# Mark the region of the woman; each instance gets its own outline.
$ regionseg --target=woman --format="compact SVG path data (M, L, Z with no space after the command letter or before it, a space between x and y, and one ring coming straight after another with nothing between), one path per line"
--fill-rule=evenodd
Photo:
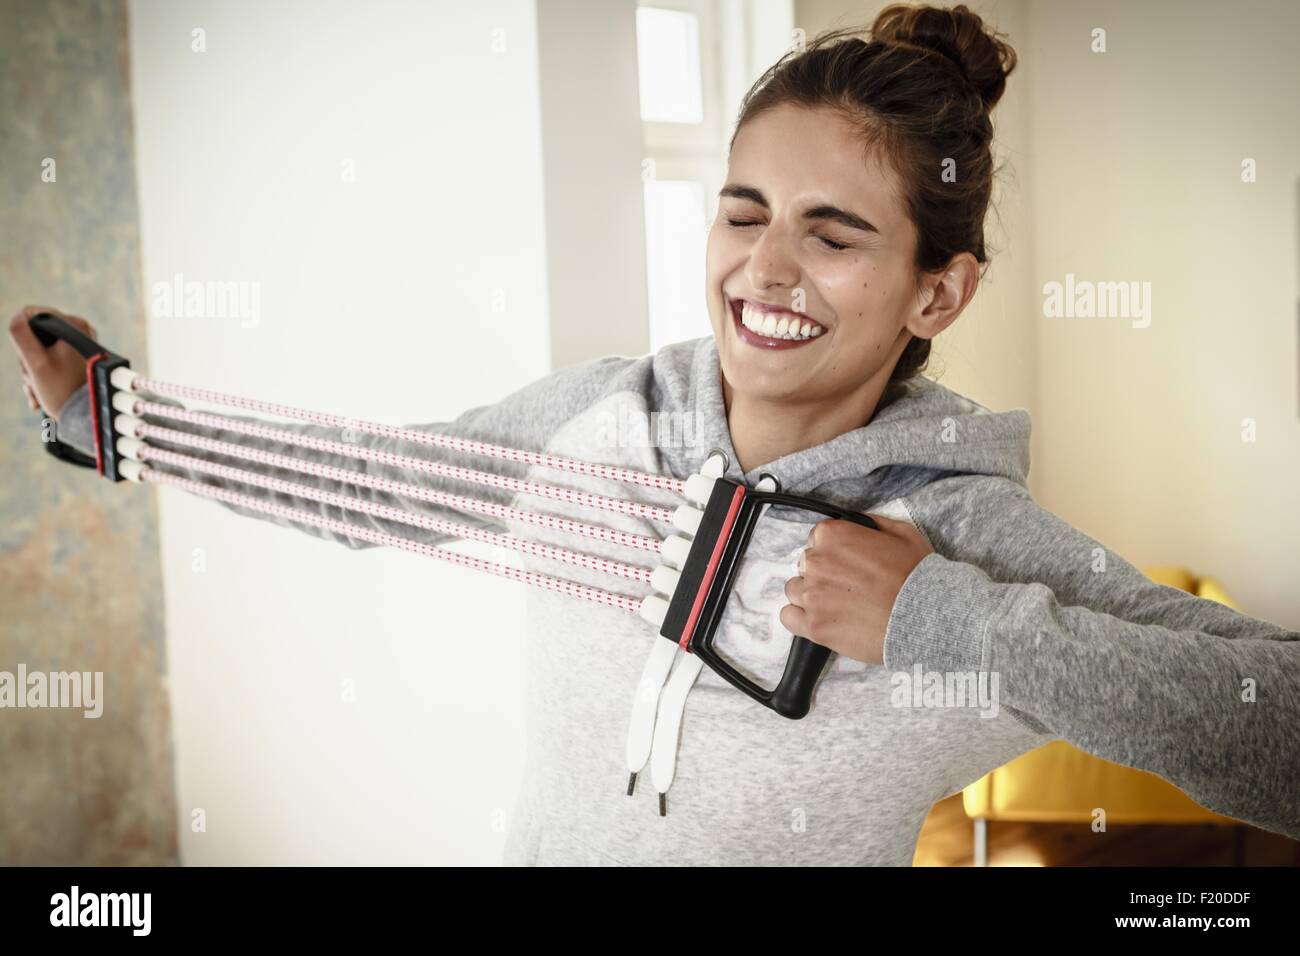
M742 669L771 680L796 632L837 651L805 720L785 720L679 657L675 666L689 695L658 697L654 756L670 768L647 785L626 786L646 757L627 758L628 713L644 685L641 666L659 639L645 623L616 610L530 591L528 767L505 861L547 864L908 864L929 807L1007 761L1058 736L1098 756L1162 774L1210 808L1299 838L1300 636L1148 580L1124 560L1036 505L1026 489L1030 422L1023 410L996 414L921 376L932 339L957 319L974 293L986 258L982 228L993 182L990 111L1002 95L1015 53L969 10L895 5L880 12L869 43L837 32L785 57L757 83L743 104L708 250L706 293L714 335L639 358L610 357L557 372L490 406L423 428L685 477L715 448L727 454L727 475L751 485L770 475L783 489L873 513L881 529L770 512L756 533L720 633L721 649ZM29 334L23 311L11 326L33 405L58 410L61 439L89 447L83 365L58 347L46 353ZM973 706L923 693L910 682L931 675L977 675L985 692ZM681 440L633 441L614 426L654 412ZM411 528L261 492L266 497L413 538ZM605 523L643 534L664 530L621 515ZM366 491L370 499L410 509L438 509ZM572 483L617 496L624 488L576 477ZM614 544L586 548L627 560ZM508 524L514 534L546 538L536 529ZM306 530L359 548L355 538ZM524 469L498 462L495 470L521 476Z

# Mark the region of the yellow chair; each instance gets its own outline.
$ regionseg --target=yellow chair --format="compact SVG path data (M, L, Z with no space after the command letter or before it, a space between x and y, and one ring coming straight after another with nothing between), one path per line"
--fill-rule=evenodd
M1059 739L1036 749L992 771L963 790L963 808L975 824L975 865L987 865L987 824L989 820L1031 822L1092 822L1095 808L1104 808L1107 823L1206 823L1236 825L1240 822L1209 811L1159 776L1106 761L1086 753ZM1175 587L1239 610L1216 580L1207 577L1198 579L1185 569L1170 567L1148 568L1146 575L1158 583Z

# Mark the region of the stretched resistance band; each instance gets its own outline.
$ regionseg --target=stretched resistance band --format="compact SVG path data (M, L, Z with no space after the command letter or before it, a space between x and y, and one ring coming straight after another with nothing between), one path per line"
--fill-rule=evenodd
M291 431L201 412L194 412L152 402L129 402L118 400L118 411L128 408L134 413L157 416L203 427L216 428L243 435L418 472L577 504L584 507L647 518L664 523L672 523L672 509L657 507L634 501L611 498L557 486L524 481L490 473L456 467L420 458L389 453L351 443L318 438ZM153 437L164 440L173 440L201 447L185 433L149 426Z
M137 377L132 380L133 391L249 410L281 418L302 421L434 447L464 452L541 467L681 493L686 486L683 480L628 469L504 447L474 440L350 419L208 390ZM173 409L152 403L146 412L166 417ZM198 417L189 418L174 414L179 420L205 424ZM258 434L255 430L244 434Z
M154 439L192 447L223 456L243 459L283 470L289 470L437 504L456 510L513 520L566 533L602 540L638 550L659 553L662 547L661 539L541 513L531 512L500 504L392 480L379 476L295 458L162 427L142 423L136 430L134 438ZM537 486L491 474L443 466L439 474L467 481L478 481L481 475L485 484L552 498L550 486ZM664 509L654 509L653 517L662 520L657 512Z
M284 494L292 495L404 524L468 539L648 584L652 575L649 568L621 563L508 535L497 534L476 527L347 496L150 446L142 443L136 450L136 460L142 462L157 461ZM252 507L262 500L247 495L228 493L222 500L243 507ZM147 468L141 470L142 478L153 481L160 472Z
M60 459L97 470L103 477L169 486L234 507L377 545L394 547L641 616L670 643L656 644L647 668L667 695L686 693L667 679L668 668L677 649L694 656L753 699L791 719L804 717L831 651L796 635L778 686L766 689L733 667L714 650L714 638L739 564L762 512L770 505L796 509L876 527L869 517L815 499L750 488L723 477L727 462L723 453L713 451L697 473L682 479L459 437L357 420L138 376L121 357L48 312L29 320L34 333L46 348L64 340L85 358L96 455L88 455L53 440L46 447ZM673 507L591 493L561 485L507 476L208 412L192 411L156 398L201 402L375 436L429 449L497 459L533 469L597 478L680 496L683 503ZM638 597L552 575L496 563L361 524L327 516L168 471L170 467L392 523L476 541L649 588L650 593ZM410 510L262 473L260 467L326 478L341 485L439 505L451 512L490 516L567 535L615 544L664 562L651 567L585 553ZM513 493L509 506L288 454L292 448ZM664 537L634 533L520 507L524 497L563 502L582 509L640 518L674 529ZM228 440L233 436L273 442L283 450L274 452ZM172 426L218 429L224 437L220 439ZM237 460L241 466L215 461L206 456Z

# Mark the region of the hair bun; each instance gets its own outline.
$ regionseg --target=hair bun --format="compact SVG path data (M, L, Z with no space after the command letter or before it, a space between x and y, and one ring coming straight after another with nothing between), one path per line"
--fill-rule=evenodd
M999 38L1003 35L986 28L981 17L962 4L950 9L932 6L921 6L899 3L890 5L881 10L872 27L872 38L881 42L917 46L939 53L953 63L962 75L978 92L987 110L991 110L1004 93L1007 77L1016 65L1016 54L1012 47Z

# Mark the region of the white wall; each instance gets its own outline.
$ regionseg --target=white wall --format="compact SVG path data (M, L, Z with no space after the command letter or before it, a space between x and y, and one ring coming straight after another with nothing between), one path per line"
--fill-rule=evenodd
M538 378L550 367L534 5L524 0L491 3L174 3L134 0L130 12L145 289L172 277L261 283L261 324L243 329L237 320L150 319L147 370L161 378L394 423L445 420ZM160 510L182 854L184 863L492 863L498 861L522 768L522 596L517 586L400 552L349 551L164 490ZM190 51L194 27L205 29L207 53ZM191 832L192 809L206 810L207 832ZM206 572L191 570L196 547L206 552ZM344 680L355 681L357 702L342 701ZM342 181L345 159L355 160L356 182ZM496 290L504 296L504 312L492 311Z

